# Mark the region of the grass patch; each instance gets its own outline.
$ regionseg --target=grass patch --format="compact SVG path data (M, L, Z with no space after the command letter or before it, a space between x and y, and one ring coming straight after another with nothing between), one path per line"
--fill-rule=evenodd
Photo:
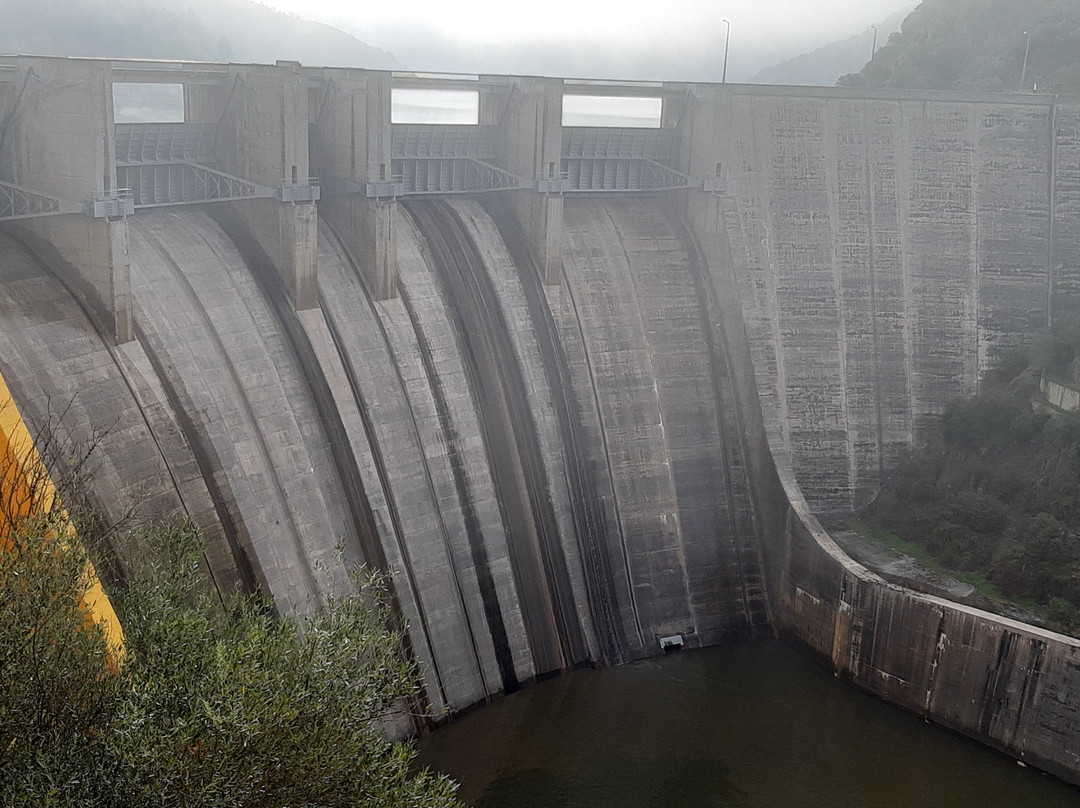
M1011 598L1003 594L998 587L987 580L983 574L976 572L965 572L947 571L947 573L959 581L972 585L980 593L993 600L1010 603L1030 609L1036 609L1036 604L1032 601L1021 598Z
M1033 601L1007 597L981 573L975 572L954 570L942 563L921 546L905 539L891 531L856 520L848 523L847 528L887 548L911 557L919 564L937 573L945 575L972 586L981 594L992 600L1012 604L1036 611L1040 608Z
M855 520L848 523L847 528L888 548L912 557L917 561L933 568L937 571L945 571L935 559L922 547L905 539L890 531Z
M961 582L973 586L978 593L997 603L1018 607L1041 617L1050 628L1074 636L1080 636L1080 612L1067 601L1057 598L1049 604L1041 604L1030 598L1006 595L980 572L958 571L947 566L934 557L924 548L888 530L857 520L847 523L846 528L885 547L913 558L917 563L937 573L949 576Z

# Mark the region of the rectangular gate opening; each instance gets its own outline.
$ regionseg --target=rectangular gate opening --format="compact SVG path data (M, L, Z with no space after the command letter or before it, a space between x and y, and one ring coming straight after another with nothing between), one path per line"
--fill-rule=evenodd
M623 96L575 95L563 95L562 127L609 127L632 128L661 128L663 103L662 98Z
M183 123L185 119L184 85L167 83L113 83L114 123Z
M479 125L479 92L472 90L440 90L393 88L391 94L391 124L463 125Z

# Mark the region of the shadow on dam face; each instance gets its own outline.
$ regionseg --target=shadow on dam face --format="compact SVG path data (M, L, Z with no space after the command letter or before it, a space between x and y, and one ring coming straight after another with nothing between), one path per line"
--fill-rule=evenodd
M209 119L219 122L217 166L265 197L203 205L150 207L102 221L78 213L7 225L0 232L0 368L27 419L46 419L51 401L72 400L70 431L116 421L103 443L95 494L108 511L144 492L147 515L188 516L204 530L214 582L270 592L283 610L309 611L349 585L344 563L356 560L387 571L434 712L456 711L560 671L660 655L662 639L679 636L687 649L778 633L809 648L840 676L886 699L1076 782L1080 771L1074 715L1080 708L1080 652L1075 641L887 585L842 554L813 515L851 511L953 398L972 391L997 350L1026 339L1075 293L1080 106L1067 102L1005 96L861 97L851 91L669 85L627 88L626 95L661 97L659 130L563 132L555 80L490 77L478 82L477 131L424 130L423 148L483 148L482 156L429 156L389 121L393 75L335 71L315 112L302 68L254 68L230 83L208 66L191 66L201 83L185 87L186 122L203 155ZM473 183L481 170L508 183L546 166L543 189L394 199L397 171L408 164L412 183ZM63 146L26 107L2 166L25 173L39 164L31 145ZM98 166L98 113L72 122L70 164ZM108 161L104 174L178 177L139 152ZM43 79L107 67L43 61L35 68ZM673 191L630 190L646 176L683 184ZM62 198L76 178L41 176L42 187ZM627 191L569 194L569 181ZM327 169L326 198L319 197L306 174ZM0 111L17 100L0 71ZM169 190L148 182L138 199Z

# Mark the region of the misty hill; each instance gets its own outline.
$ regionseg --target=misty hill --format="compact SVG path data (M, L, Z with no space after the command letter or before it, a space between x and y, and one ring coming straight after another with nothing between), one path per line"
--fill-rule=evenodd
M842 77L839 83L844 86L919 89L948 89L1010 92L1029 91L1080 94L1080 3L1075 0L926 0L903 21L902 30L890 37L887 44L879 49L873 61L854 74Z
M748 83L826 86L835 85L840 76L857 71L867 62L874 44L874 30L870 26L862 32L844 40L831 43L775 65L762 69L748 79ZM878 25L877 44L882 46L889 35L899 31L903 20L915 6L913 5L891 15Z
M335 28L284 14L248 0L35 0L0 0L0 53L228 61L271 63L279 59L300 61L304 64L392 69L400 66L393 56Z

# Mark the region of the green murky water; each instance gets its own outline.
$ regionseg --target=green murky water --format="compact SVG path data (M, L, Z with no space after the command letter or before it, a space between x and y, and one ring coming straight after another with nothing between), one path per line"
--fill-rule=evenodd
M1079 790L841 684L799 652L779 642L760 642L674 654L612 669L579 672L534 686L465 716L422 740L421 761L460 780L462 799L479 808L777 808L789 806L800 808L1053 808L1080 805Z

